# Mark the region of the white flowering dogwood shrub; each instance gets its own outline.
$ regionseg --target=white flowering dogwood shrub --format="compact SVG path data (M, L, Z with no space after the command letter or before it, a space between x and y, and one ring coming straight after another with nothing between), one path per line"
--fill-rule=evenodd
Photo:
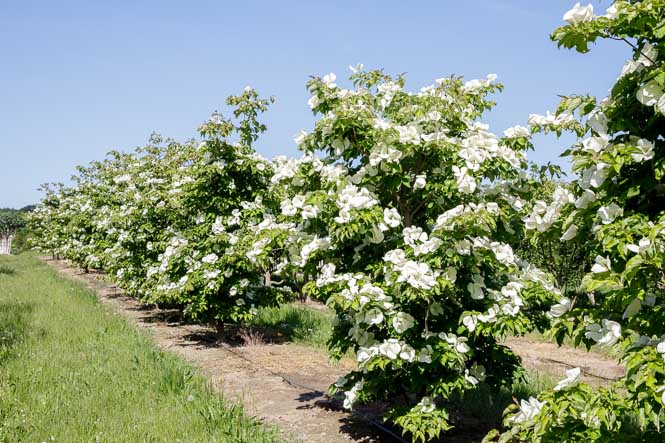
M148 300L152 294L152 288L149 283L149 270L159 262L159 254L165 249L174 225L181 221L181 188L185 182L190 165L195 162L197 153L195 143L182 144L153 135L148 146L138 149L136 154L126 158L117 154L113 154L100 181L107 195L100 208L96 226L105 236L101 242L104 246L100 253L104 268L118 285L137 297Z
M559 343L569 336L578 344L603 346L613 350L627 369L626 376L604 388L594 389L579 381L580 371L571 371L555 389L508 410L505 423L509 428L504 434L488 436L488 440L515 441L663 441L661 428L665 413L665 316L663 292L665 284L665 47L665 0L617 1L602 15L596 15L592 5L577 5L563 17L570 24L554 31L553 38L562 46L586 53L589 43L601 38L624 41L633 48L632 58L626 62L608 96L599 102L593 97L565 97L555 115L530 117L534 131L575 131L581 140L565 153L571 159L576 177L571 187L557 191L550 202L537 202L525 221L535 238L555 238L572 245L580 244L587 255L585 274L577 290L564 296L552 307L550 315L554 319L552 333Z
M281 222L287 225L285 267L301 270L305 291L324 299L337 315L330 347L334 358L353 350L359 367L330 388L343 393L346 408L363 401L386 400L391 404L387 415L416 441L434 438L452 426L446 407L446 398L484 383L496 389L512 382L519 372L519 359L498 341L509 334L521 334L546 324L545 312L556 292L543 274L515 256L512 246L518 242L529 207L531 180L525 172L530 133L524 126L507 129L503 138L492 133L479 117L494 104L486 96L502 88L491 74L487 79L466 81L455 77L443 78L415 93L404 90L404 78L354 67L352 90L337 86L334 73L309 81L310 105L319 118L312 133L301 132L294 138L305 155L299 160L278 160L272 181L288 190L281 204Z
M30 244L34 249L51 254L55 257L60 254L64 243L67 237L63 230L67 223L63 219L64 215L60 209L63 203L65 188L63 184L44 184L40 186L40 190L44 195L39 203L32 212L28 214L28 221L29 229L33 234Z
M180 221L174 224L169 241L159 258L160 262L148 271L152 285L151 300L175 302L183 306L187 315L196 320L215 323L221 331L225 321L239 322L251 318L256 312L258 306L276 303L283 292L270 287L270 276L276 255L270 242L257 242L275 208L280 208L268 188L273 172L272 163L261 157L252 149L252 145L266 128L257 119L259 113L265 111L272 100L260 99L254 89L246 88L242 95L229 97L227 103L234 106L237 123L216 114L199 128L202 138L197 155L197 162L188 168L186 182L182 188ZM235 133L237 141L230 140Z
M260 305L275 303L284 291L270 289L270 273L280 253L272 249L273 240L257 244L255 240L271 227L265 221L279 205L268 188L273 172L272 163L258 156L251 147L265 127L257 119L259 113L265 111L271 100L261 100L253 89L247 88L240 96L230 96L226 103L234 107L235 122L216 114L199 128L202 139L180 143L153 135L149 145L127 154L114 151L103 161L79 168L74 187L49 187L45 198L32 217L32 223L41 249L71 260L82 267L104 269L117 285L143 301L180 306L190 318L203 322L215 322L221 330L225 321L237 322L249 319Z

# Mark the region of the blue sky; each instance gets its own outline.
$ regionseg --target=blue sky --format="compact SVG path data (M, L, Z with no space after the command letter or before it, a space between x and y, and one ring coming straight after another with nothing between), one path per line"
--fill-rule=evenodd
M18 207L39 201L39 183L67 180L77 165L100 159L111 149L129 150L145 143L151 131L182 140L196 135L196 127L216 109L224 111L224 98L250 84L264 95L275 95L278 100L264 119L270 129L256 147L263 156L297 155L291 135L313 125L305 84L309 76L335 72L341 85L349 64L364 63L366 68L384 67L388 73L407 73L407 87L416 90L442 76L457 73L469 79L497 73L506 90L495 98L499 105L485 118L497 134L513 124L524 124L529 114L555 109L558 94L590 92L604 97L629 54L628 47L617 42L600 42L587 56L556 48L547 35L562 23L561 16L575 2L566 0L402 1L201 1L115 1L111 2L0 0L0 206ZM533 161L566 163L557 157L568 142L539 138ZM597 13L603 13L608 2L593 1Z

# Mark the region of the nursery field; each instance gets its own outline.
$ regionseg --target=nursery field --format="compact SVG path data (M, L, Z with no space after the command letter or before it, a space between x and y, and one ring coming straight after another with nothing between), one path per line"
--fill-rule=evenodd
M79 166L69 183L45 183L41 200L28 214L0 219L0 237L19 236L36 251L0 261L1 347L0 441L50 440L261 441L279 438L307 442L384 441L517 443L662 441L665 418L665 52L665 0L616 1L599 14L593 4L573 6L549 37L560 47L586 54L600 39L631 53L606 97L562 94L555 110L544 115L525 112L523 123L498 130L487 123L504 87L495 74L472 80L452 73L414 89L405 75L350 65L348 76L312 75L306 83L314 124L294 134L299 156L265 158L257 150L269 127L263 122L276 99L247 86L196 128L195 136L181 141L153 133L146 144L129 151L111 150L104 159ZM568 166L537 162L530 156L544 136L557 136Z

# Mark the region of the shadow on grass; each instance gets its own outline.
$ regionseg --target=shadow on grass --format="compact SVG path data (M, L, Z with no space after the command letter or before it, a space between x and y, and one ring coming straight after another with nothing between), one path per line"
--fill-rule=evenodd
M34 305L16 301L11 302L0 302L0 367L14 354L14 350L18 347L25 337L29 329L31 316L34 309Z
M325 345L330 336L332 327L332 316L323 312L294 304L261 309L249 326L259 329L267 339L279 342L301 342L321 346Z
M12 268L8 266L4 265L0 265L0 275L15 275L16 273L16 271Z
M324 348L330 336L332 328L332 316L324 312L295 304L287 304L276 307L268 307L260 308L258 314L251 322L244 324L225 324L222 336L212 327L202 327L199 323L191 321L184 316L181 309L144 304L128 308L141 314L140 321L147 324L156 323L164 323L168 326L197 326L195 330L183 337L190 341L205 346L216 346L222 343L232 347L236 347L266 344L280 344L292 342L303 343Z

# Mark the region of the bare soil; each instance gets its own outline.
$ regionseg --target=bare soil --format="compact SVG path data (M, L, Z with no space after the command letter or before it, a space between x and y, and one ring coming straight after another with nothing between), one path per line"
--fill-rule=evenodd
M156 344L162 349L174 352L198 368L224 396L242 403L248 413L276 426L290 439L307 443L362 442L393 442L401 440L372 425L370 421L378 422L380 412L376 406L359 409L354 415L343 410L338 399L332 399L325 393L329 385L341 376L355 368L355 361L348 359L332 364L324 351L309 346L292 343L264 343L259 339L239 340L237 336L229 340L219 341L213 327L183 323L177 311L142 305L107 281L102 273L96 272L85 273L67 262L43 257L45 261L63 275L83 283L96 292L101 302L110 306L119 314L133 320L139 327L149 330ZM560 348L550 343L524 338L509 338L506 343L522 357L525 366L557 376L571 367L581 367L586 380L595 384L606 384L609 380L623 375L624 370L609 358L575 349ZM450 436L446 441L457 442L476 441L477 435L465 434L461 428L458 436Z

